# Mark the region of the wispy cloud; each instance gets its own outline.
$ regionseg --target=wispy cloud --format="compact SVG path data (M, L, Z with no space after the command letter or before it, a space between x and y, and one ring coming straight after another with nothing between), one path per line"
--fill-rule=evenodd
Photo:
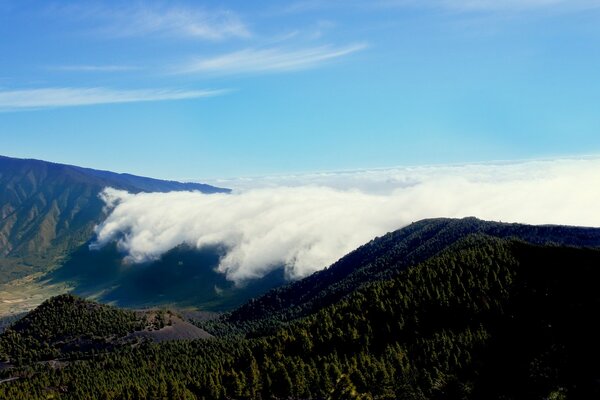
M47 69L58 71L73 72L119 72L139 70L141 68L139 67L127 65L64 65L60 66L52 66Z
M45 88L14 90L0 90L0 111L4 112L31 109L93 105L102 104L142 102L189 99L215 96L227 92L223 90L193 90L159 89L118 90L108 88L98 87L94 88Z
M357 52L366 48L367 44L359 43L343 47L323 46L289 50L280 48L260 49L246 49L216 56L209 58L202 58L194 60L178 68L173 72L182 74L205 73L231 74L297 70L311 68L323 63Z
M208 40L219 40L229 38L246 38L251 36L251 32L236 12L224 9L212 10L203 7L153 3L138 2L134 3L108 7L98 4L93 6L88 4L82 5L55 6L51 8L49 14L54 15L60 13L76 20L85 21L87 27L103 35L111 37L122 37L156 35L193 38Z

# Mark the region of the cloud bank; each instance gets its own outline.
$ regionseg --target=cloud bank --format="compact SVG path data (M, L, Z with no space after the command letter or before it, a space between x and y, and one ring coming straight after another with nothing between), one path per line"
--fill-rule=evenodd
M97 246L116 241L132 263L158 259L164 253L182 243L194 246L224 245L227 250L217 269L235 282L261 277L282 265L290 279L301 278L327 266L357 247L374 238L423 218L476 216L483 219L538 224L560 224L600 226L600 159L543 161L501 165L477 165L409 168L309 175L296 186L279 186L272 181L262 188L243 190L229 194L207 195L195 192L145 193L135 195L108 188L101 196L112 211L106 220L97 227ZM293 179L288 177L281 180L285 184Z

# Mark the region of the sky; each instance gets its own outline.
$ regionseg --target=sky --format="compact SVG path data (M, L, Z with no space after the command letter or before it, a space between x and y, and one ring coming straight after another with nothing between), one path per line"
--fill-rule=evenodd
M161 178L195 180L309 172L580 156L600 154L600 22L600 0L415 0L197 1L115 2L0 0L0 155L33 158Z

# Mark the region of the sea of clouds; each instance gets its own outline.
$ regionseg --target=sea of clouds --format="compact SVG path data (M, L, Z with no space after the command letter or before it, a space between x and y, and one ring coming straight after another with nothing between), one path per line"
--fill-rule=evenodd
M94 246L100 247L114 240L132 263L155 260L169 250L181 244L196 246L220 245L227 249L217 269L237 283L260 277L283 265L289 279L298 279L326 267L352 250L374 238L424 218L473 216L488 220L537 224L557 224L600 226L600 158L469 165L420 167L308 174L220 181L235 189L232 194L205 194L193 192L150 193L132 194L107 187L101 195L110 213L105 221L96 228L97 239Z

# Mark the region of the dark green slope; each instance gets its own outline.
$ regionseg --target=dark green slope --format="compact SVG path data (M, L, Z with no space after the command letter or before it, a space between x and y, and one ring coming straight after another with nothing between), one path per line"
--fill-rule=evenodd
M15 323L0 336L0 354L5 360L21 363L33 360L49 360L60 357L70 351L93 347L98 348L104 347L114 338L122 337L134 331L143 329L146 324L142 317L133 312L89 301L68 294L58 296L46 301Z
M35 309L10 324L0 336L0 369L5 366L17 365L21 366L41 362L62 363L91 358L96 353L107 352L130 346L137 346L148 341L163 341L211 337L208 333L183 320L179 314L167 309L128 310L94 302L69 294L63 294L47 300Z
M90 250L87 244L72 253L63 265L45 275L42 279L50 284L66 283L73 288L72 293L85 297L91 296L99 301L108 302L119 306L137 308L161 306L196 307L206 311L224 311L233 309L248 300L286 282L283 269L277 269L261 279L249 281L242 285L237 285L226 279L225 275L216 271L223 249L216 247L198 249L182 245L166 253L158 260L141 264L128 264L123 261L125 255L118 251L115 244L108 245L99 250Z
M544 244L551 243L572 246L600 247L600 229L549 225L539 226L482 221L476 218L453 219L440 218L423 220L371 241L341 259L328 268L304 279L273 290L262 296L249 302L229 315L228 320L232 322L242 322L275 317L284 321L308 314L327 304L332 304L366 283L392 277L409 266L423 262L469 234L483 234L500 238L515 238L534 244Z
M227 190L201 184L164 181L125 174L121 174L35 160L16 159L0 156L0 283L54 266L60 258L90 239L95 225L101 221L104 216L103 209L104 203L97 197L101 190L107 187L125 190L133 193L144 192L164 192L178 190L198 190L206 193L223 192Z
M367 284L334 304L324 306L306 316L247 339L235 337L123 348L57 369L39 365L0 372L0 379L21 378L0 384L0 398L27 398L119 399L123 398L214 399L246 398L251 399L352 399L587 399L600 397L600 348L595 320L600 306L600 250L550 245L536 245L478 234L464 236L425 261L397 272L394 277ZM375 256L370 260L382 269L395 267L388 257Z

